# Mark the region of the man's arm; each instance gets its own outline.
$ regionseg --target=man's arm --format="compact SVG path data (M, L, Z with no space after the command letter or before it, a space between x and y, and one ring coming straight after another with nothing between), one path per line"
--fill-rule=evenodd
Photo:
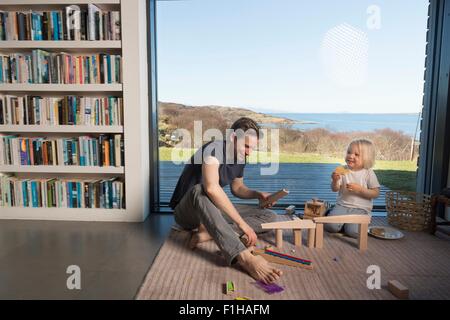
M260 196L258 191L249 189L244 183L242 178L237 178L232 181L231 186L231 191L233 195L239 198L244 199L259 199Z
M270 195L270 193L249 189L244 183L242 178L236 178L232 181L231 186L231 191L233 195L239 198L244 199L258 199L261 207L261 203L267 200L267 199ZM264 207L265 208L269 208L273 206L277 202L272 202L274 203L266 203Z

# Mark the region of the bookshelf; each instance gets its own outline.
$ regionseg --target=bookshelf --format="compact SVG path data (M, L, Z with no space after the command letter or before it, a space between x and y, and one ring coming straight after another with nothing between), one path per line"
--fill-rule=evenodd
M51 133L124 133L123 126L102 126L70 125L7 125L0 125L0 132L7 133L22 133L33 132L40 133L44 132Z
M6 165L2 165L0 168L0 172L20 172L51 173L102 173L121 174L125 173L123 167L107 167L85 166L73 166L51 165L28 166Z
M0 53L29 53L36 48L52 52L65 52L71 54L82 54L101 53L122 55L122 82L109 84L40 84L8 83L0 84L0 95L37 95L45 97L72 95L96 97L117 96L123 98L123 125L16 125L10 124L0 125L0 135L17 135L29 137L48 137L64 135L68 137L95 134L122 134L124 143L124 163L122 167L64 166L44 165L36 166L0 165L0 174L14 174L17 178L32 179L40 178L45 179L57 178L66 179L105 179L120 177L124 183L125 209L45 207L0 207L0 219L54 220L89 221L139 222L145 220L149 211L149 155L147 45L146 0L1 0L0 11L25 11L34 10L39 11L62 10L69 5L78 5L83 8L91 3L106 11L119 11L121 23L121 40L82 41L68 40L8 40L0 41Z
M88 51L88 49L104 50L121 49L121 41L115 40L105 40L100 42L96 41L90 41L86 40L80 41L70 41L66 40L52 41L45 40L37 41L26 40L18 41L9 41L5 40L0 42L0 50L4 51L14 51L18 49L28 49L32 48L49 49L58 49L65 50L70 52L72 49Z
M67 92L65 93L73 92L77 93L88 92L123 92L122 84L1 84L0 88L2 92L32 92L36 93L51 92Z
M70 0L2 0L2 5L14 6L23 5L60 5L83 4L90 4L88 3L97 4L115 4L120 5L120 0L80 0L76 1ZM129 2L134 1L132 0Z

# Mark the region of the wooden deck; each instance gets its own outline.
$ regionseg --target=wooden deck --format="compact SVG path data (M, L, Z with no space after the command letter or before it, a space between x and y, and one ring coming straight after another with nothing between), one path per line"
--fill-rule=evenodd
M248 187L262 191L273 192L283 188L290 190L290 194L277 203L281 206L293 204L301 204L315 197L328 201L334 202L336 198L336 193L332 192L330 188L330 177L332 172L338 164L296 163L280 163L278 174L271 176L262 176L260 172L261 165L247 165L244 174L244 181ZM160 164L160 197L163 204L169 202L178 179L183 169L183 165L176 165L169 161L162 161ZM385 203L385 192L390 190L383 186L381 188L380 197L374 200L374 207L384 207ZM249 202L249 200L243 200L233 197L227 187L226 192L235 203Z

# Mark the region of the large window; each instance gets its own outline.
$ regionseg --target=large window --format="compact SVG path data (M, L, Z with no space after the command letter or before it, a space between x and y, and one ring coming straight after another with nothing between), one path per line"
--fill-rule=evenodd
M300 204L314 197L332 201L336 198L329 186L331 173L337 164L344 162L343 156L347 145L353 138L368 138L373 141L377 149L375 170L382 185L382 195L374 202L377 207L384 206L384 192L390 189L415 190L416 165L419 133L418 126L422 101L427 11L428 1L375 1L348 0L344 1L256 0L226 0L219 1L192 0L188 1L157 1L158 111L159 115L160 201L162 205L167 204L183 166L172 161L173 148L183 146L187 158L195 149L194 143L182 143L176 129L185 129L194 135L195 121L201 121L201 132L214 128L224 131L232 122L241 116L252 117L268 130L276 130L277 147L269 142L269 149L250 159L245 172L245 182L251 187L270 192L287 187L291 192L279 205ZM276 174L265 175L259 168L272 165L253 163L257 160L276 162Z

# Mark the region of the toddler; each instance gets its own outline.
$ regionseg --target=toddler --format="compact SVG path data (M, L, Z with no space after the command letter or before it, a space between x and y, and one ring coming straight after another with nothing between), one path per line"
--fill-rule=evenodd
M372 169L375 159L375 150L372 142L364 139L359 139L351 142L348 147L345 159L346 165L344 170L332 173L332 177L331 190L338 193L336 204L328 215L330 216L360 214L371 215L371 211L373 206L373 199L378 197L380 185L376 176ZM359 232L357 224L325 224L325 228L328 232L335 233L343 231L347 235L354 238L358 238Z

